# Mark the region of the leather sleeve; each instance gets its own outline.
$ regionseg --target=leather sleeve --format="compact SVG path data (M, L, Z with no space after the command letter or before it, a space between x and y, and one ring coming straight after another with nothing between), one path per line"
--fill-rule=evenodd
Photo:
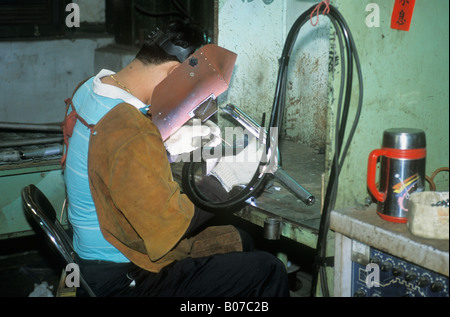
M163 143L158 135L142 132L126 142L115 155L109 179L109 187L112 200L144 242L147 253L152 261L158 260L170 251L184 235L191 222L194 212L194 206L187 196L181 193L179 186L172 178L172 174Z
M211 176L204 176L201 181L197 185L200 191L208 198L212 201L217 202L225 201L229 199L229 195L227 191L221 185L218 180ZM190 224L185 234L184 233L184 238L189 237L197 233L200 228L215 216L214 214L203 210L195 206L195 212Z

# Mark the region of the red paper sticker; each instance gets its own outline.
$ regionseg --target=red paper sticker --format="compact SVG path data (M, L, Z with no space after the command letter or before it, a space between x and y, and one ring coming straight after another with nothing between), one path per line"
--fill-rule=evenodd
M395 0L394 10L393 11L391 21L391 28L405 31L409 31L412 18L415 4L415 0Z

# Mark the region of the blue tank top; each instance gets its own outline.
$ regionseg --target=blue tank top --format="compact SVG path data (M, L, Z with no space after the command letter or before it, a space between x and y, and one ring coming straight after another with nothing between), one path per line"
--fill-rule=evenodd
M122 253L105 239L101 232L94 203L90 191L87 166L90 130L77 119L71 139L70 138L64 175L68 199L68 217L74 232L73 243L75 251L82 258L88 260L101 260L121 263L130 262ZM103 69L98 75L85 82L77 91L73 99L73 104L78 114L89 124L95 124L116 105L125 102L132 104L138 109L148 107L138 99L117 87L101 83L100 78L114 73Z

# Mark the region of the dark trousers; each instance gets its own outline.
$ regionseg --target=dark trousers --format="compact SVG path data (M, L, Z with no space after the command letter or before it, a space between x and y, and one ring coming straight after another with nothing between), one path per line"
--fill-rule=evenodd
M163 269L158 273L154 273L141 269L130 263L120 264L102 261L93 261L79 260L79 265L82 273L95 294L99 296L143 296L154 297L158 296L167 297L272 297L289 296L287 274L283 264L271 254L259 251L251 252L236 252L199 258L188 258L171 264ZM135 286L130 285L134 279Z
M99 261L84 260L78 257L77 262L84 277L96 295L100 297L107 296L186 297L289 297L288 280L286 270L282 262L271 254L261 251L253 251L252 243L241 233L245 252L235 252L198 258L189 258L175 262L165 267L158 273L153 273L142 269L131 263L118 263Z

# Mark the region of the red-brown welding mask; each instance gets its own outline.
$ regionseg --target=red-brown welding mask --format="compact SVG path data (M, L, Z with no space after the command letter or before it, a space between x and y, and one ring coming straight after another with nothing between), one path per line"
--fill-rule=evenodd
M232 52L214 44L209 44L202 47L194 53L176 68L159 84L155 87L151 102L150 112L152 120L159 130L164 141L173 133L190 119L194 117L200 118L203 122L213 115L217 110L216 98L221 94L228 89L232 73L237 56L236 54Z

